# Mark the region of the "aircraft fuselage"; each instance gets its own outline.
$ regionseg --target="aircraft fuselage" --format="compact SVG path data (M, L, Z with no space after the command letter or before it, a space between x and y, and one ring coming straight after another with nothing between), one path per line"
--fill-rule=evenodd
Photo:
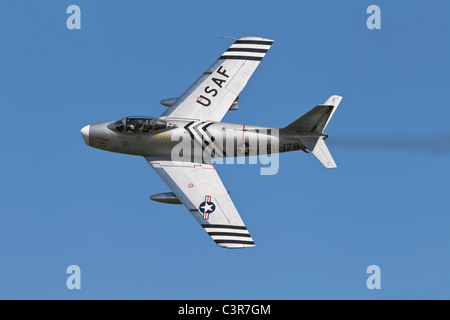
M193 154L201 149L201 153L207 153L212 154L212 158L260 155L300 150L304 150L305 146L300 142L296 136L280 135L280 130L273 128L217 122L199 121L170 120L170 124L163 128L147 127L130 124L126 124L133 118L126 118L119 121L110 121L97 123L86 126L81 131L86 144L95 148L118 153L142 156L171 157L182 148L191 148ZM157 121L161 119L151 118Z

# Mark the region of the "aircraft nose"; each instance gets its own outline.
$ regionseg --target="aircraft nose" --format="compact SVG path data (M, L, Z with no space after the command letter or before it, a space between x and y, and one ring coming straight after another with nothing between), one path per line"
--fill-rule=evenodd
M90 125L88 125L84 127L81 130L81 134L86 144L89 145L89 139Z

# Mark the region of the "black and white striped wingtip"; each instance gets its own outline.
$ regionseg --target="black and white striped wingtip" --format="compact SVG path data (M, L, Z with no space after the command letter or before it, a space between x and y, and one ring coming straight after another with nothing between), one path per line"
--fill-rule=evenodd
M257 37L245 37L237 40L234 43L219 59L249 60L257 61L261 61L267 52L270 48L274 41L269 39Z
M202 224L202 226L215 242L218 245L225 248L244 248L256 246L254 242L245 226L230 225L214 224Z

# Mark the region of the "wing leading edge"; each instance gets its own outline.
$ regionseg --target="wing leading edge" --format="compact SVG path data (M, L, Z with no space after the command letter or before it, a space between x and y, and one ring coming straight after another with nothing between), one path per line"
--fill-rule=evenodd
M174 104L165 112L161 116L162 118L173 119L188 119L216 121L220 121L224 116L245 86L253 73L273 43L273 40L257 37L246 37L236 40L230 47L210 68L206 70L198 80L180 96Z
M242 248L251 247L255 245L230 197L215 169L211 164L205 164L186 162L181 162L155 159L150 157L145 158L158 174L169 187L197 221L214 241L217 245L227 248Z

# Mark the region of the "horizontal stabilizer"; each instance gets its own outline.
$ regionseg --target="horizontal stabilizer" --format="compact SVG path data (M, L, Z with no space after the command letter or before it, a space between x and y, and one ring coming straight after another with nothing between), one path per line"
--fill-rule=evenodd
M324 141L323 136L306 136L302 137L299 137L299 139L323 165L327 168L336 168L337 166L332 157Z

